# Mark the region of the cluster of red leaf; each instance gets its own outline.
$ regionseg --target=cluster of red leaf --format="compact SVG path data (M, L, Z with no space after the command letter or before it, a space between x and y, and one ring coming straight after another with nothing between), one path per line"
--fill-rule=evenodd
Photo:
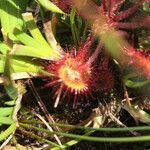
M55 106L57 106L59 100L62 95L66 95L67 92L72 93L76 97L73 99L76 99L78 95L85 93L90 93L94 90L103 91L112 88L114 81L112 73L109 70L108 65L109 59L105 55L102 63L98 63L96 60L103 46L103 43L99 44L91 56L89 58L89 53L91 45L93 42L96 35L100 30L104 35L109 28L113 29L113 33L119 33L125 35L127 35L126 38L128 37L128 33L123 29L133 29L141 27L150 27L150 17L145 17L142 21L138 22L125 22L125 19L134 14L142 5L146 0L139 1L130 8L126 10L120 10L121 7L125 0L102 0L101 6L97 6L93 3L86 4L80 8L78 7L83 3L79 2L80 5L75 6L81 14L81 17L85 17L88 21L88 18L92 24L93 33L90 34L93 36L88 37L86 42L80 47L74 50L71 50L70 53L65 53L63 57L59 60L57 62L53 62L48 65L47 70L53 74L54 76L53 80L46 85L49 86L57 85L58 88L56 92L56 102ZM137 68L143 71L146 76L150 79L150 61L149 56L146 57L144 53L139 52L134 48L128 44L122 45L120 51L123 51L124 56L130 61L126 62L132 64ZM69 13L70 7L65 1L57 0L52 1L64 11ZM89 12L85 12L85 10L89 9L91 6L95 6ZM99 19L102 20L100 25ZM98 34L101 38L102 34ZM120 36L121 39L125 36Z

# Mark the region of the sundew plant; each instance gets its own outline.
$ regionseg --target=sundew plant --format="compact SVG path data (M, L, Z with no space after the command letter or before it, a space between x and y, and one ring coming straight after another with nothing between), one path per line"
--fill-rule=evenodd
M149 0L142 0L138 1L130 0L54 0L0 0L0 20L1 24L0 43L0 149L67 149L114 149L119 148L120 150L127 149L134 149L138 150L149 149L150 145L150 80L150 46L149 39L150 18L149 14L150 10L150 4ZM132 146L129 146L128 142L132 142Z

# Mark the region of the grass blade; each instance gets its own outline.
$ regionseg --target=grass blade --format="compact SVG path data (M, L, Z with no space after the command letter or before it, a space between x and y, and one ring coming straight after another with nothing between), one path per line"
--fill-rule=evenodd
M6 130L0 133L0 141L1 141L8 137L16 128L16 122L15 122L9 126Z
M15 87L14 83L11 78L11 69L10 71L11 65L11 58L9 54L6 55L6 56L4 68L4 74L3 72L4 78L4 86L6 91L10 98L15 99L17 98L17 89Z
M150 84L150 80L141 81L137 82L139 81L135 82L131 80L127 79L125 80L125 84L127 87L134 88L140 88L146 85L149 85Z
M39 44L41 43L39 43L34 39L32 37L25 33L21 30L17 28L15 28L14 33L17 38L17 39L21 40L19 41L28 46L29 46L33 47L37 49L39 49L43 47Z
M42 69L43 68L33 63L31 59L20 57L22 58L18 57L14 57L14 59L12 59L12 66L11 64L13 72L20 72L35 73L39 73Z
M9 46L8 46L2 42L0 40L0 52L5 55L6 55L9 50L10 50Z
M0 116L4 116L2 117L10 115L13 111L13 107L4 107L6 108L2 107L0 109Z
M46 41L40 31L36 25L36 24L33 17L32 13L25 13L23 14L22 15L24 20L27 26L27 27L29 30L33 38L38 42L44 47L47 49L49 49L51 52L52 50L50 47L50 46Z
M38 65L37 65L33 62L32 61L30 58L17 56L13 56L13 58L11 58L11 69L12 73L24 72L31 73L37 73L42 72L42 67ZM0 56L0 73L3 73L4 71L5 61L6 57L1 55Z
M16 39L13 34L13 29L17 26L22 26L23 24L23 22L21 18L20 9L18 4L18 0L0 0L0 15L1 23L4 33L7 36L5 37L9 36L10 39L15 40L16 40Z
M48 0L37 0L42 6L51 11L56 13L65 14L63 11L51 2Z
M40 49L37 49L33 47L27 46L16 44L15 44L13 48L13 55L27 56L39 58L43 59L47 59L51 58L47 56L49 56L49 52L47 51L46 51L43 53L42 54Z
M14 31L14 33L17 38L18 39L24 44L27 46L35 48L33 49L38 51L38 56L41 55L41 56L46 58L49 59L54 59L58 58L58 56L55 52L51 50L50 46L48 47L50 48L48 48L44 46L39 42L34 39L35 38L30 37L30 36L19 29L16 28ZM34 51L29 51L31 52L28 54L29 57L30 53L32 57L32 52ZM33 56L36 57L36 55Z
M0 124L5 124L9 125L15 122L14 121L14 120L9 117L6 117L0 116Z

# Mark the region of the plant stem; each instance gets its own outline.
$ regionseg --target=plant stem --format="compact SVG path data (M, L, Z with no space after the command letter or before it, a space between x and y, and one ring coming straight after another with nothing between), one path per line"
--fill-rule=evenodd
M93 137L81 135L69 134L70 133L55 132L56 131L52 132L51 132L45 129L36 127L26 124L24 124L20 123L20 126L30 129L36 130L48 133L49 134L55 134L66 137L71 138L75 138L81 140L91 141L98 142L121 142L125 143L130 142L137 142L150 141L150 135L145 136L129 137Z
M53 123L49 122L48 124L52 125L53 126L58 126L64 128L80 129L89 130L101 131L106 132L121 132L136 131L150 131L150 126L142 126L134 127L118 128L94 128L81 126L77 125L63 124L57 123ZM27 120L23 121L23 123L20 122L20 124L26 124L26 123L31 124L43 124L42 122L38 121L32 121Z

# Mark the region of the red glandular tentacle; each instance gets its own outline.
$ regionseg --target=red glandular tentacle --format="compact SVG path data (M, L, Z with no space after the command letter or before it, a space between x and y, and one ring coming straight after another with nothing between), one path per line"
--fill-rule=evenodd
M146 3L146 0L140 0L142 1L138 1L135 5L134 3L134 6L126 10L121 12L116 16L115 15L114 20L118 22L119 21L124 19L128 17L138 10L138 8L140 8L145 1Z
M119 10L121 6L125 1L126 0L111 0L111 12L112 14L116 14Z
M150 17L148 17L140 21L128 23L129 22L125 23L127 22L122 22L116 23L115 22L114 27L121 29L131 29L142 28L142 27L146 28L150 28Z
M92 53L92 57L91 55L87 62L87 64L92 65L92 64L95 60L100 52L102 48L102 45L100 44L99 43L93 54Z
M94 39L93 35L89 35L89 36L86 42L85 42L83 47L79 48L77 55L77 61L79 59L80 62L84 62L87 55L91 46L94 41Z
M150 78L150 55L145 56L142 52L138 52L137 50L132 47L131 46L130 50L125 50L125 51L127 55L130 59L131 60L131 64L133 64L137 70L138 69L141 73L145 74L145 75L149 80Z

